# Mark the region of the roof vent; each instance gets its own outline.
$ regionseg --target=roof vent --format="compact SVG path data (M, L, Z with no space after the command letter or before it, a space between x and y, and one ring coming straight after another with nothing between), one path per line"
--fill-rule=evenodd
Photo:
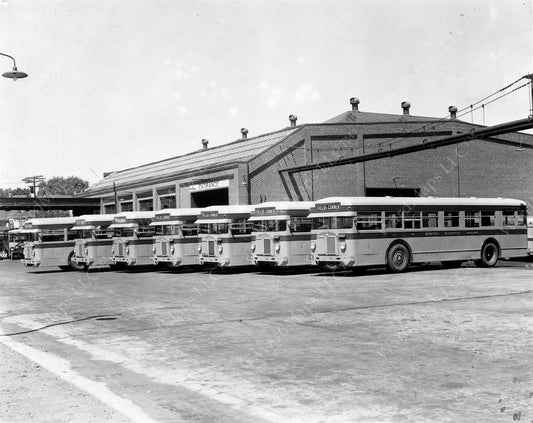
M403 115L409 115L409 109L411 106L410 102L406 101L403 101L401 104L401 106L403 110Z
M355 97L351 97L353 98L350 98L350 103L352 106L352 111L358 111L358 106L360 102L359 98Z
M247 139L248 129L246 128L241 128L242 139L245 140Z
M296 126L297 117L298 116L290 114L292 115L289 116L290 124L292 127Z
M450 106L448 109L448 110L450 113L450 118L452 119L456 119L457 115L456 116L458 109L456 106Z
M203 150L207 150L208 149L208 145L209 141L206 139L202 139Z

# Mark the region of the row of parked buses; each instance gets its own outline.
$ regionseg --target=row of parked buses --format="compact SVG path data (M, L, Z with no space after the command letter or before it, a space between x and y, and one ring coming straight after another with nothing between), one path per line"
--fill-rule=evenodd
M449 267L457 266L467 260L474 260L478 266L493 267L498 260L533 254L533 222L527 223L526 204L521 200L468 198L332 197L313 202L269 202L256 205L212 206L201 209L195 208L167 209L155 212L125 212L114 215L87 215L78 217L31 219L16 233L25 235L23 263L28 267L58 266L62 269L85 269L91 266L107 265L113 268L152 265L173 267L203 265L230 267L255 265L284 266L314 265L349 268L377 266L386 266L393 272L403 272L410 264L438 261Z

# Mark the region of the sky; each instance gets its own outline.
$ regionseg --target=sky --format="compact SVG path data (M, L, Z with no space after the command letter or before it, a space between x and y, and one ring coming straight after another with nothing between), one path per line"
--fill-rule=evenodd
M289 114L298 115L298 124L323 122L350 109L349 97L359 97L361 111L402 114L401 101L411 101L411 115L445 117L451 104L462 109L533 71L533 0L403 0L399 1L325 0L172 1L149 0L0 0L0 52L15 56L19 70L30 74L26 79L14 81L0 77L0 189L26 185L20 179L30 176L78 176L94 184L106 172L124 169L202 149L201 139L208 138L210 147L240 139L240 128L247 127L251 137L287 127ZM490 125L528 117L530 105L529 87L525 87L485 107L485 116L479 111L462 119L476 123ZM0 56L0 72L10 71L13 62Z

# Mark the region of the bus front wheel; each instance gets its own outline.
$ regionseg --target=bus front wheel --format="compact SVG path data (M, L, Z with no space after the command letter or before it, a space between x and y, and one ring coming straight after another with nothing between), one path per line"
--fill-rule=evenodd
M410 262L410 254L409 250L406 245L399 243L390 247L387 253L387 266L389 270L395 273L402 272L406 270Z
M475 261L476 266L481 267L494 267L498 261L499 255L499 250L497 245L493 242L487 242L482 246L481 252L480 259L476 260Z

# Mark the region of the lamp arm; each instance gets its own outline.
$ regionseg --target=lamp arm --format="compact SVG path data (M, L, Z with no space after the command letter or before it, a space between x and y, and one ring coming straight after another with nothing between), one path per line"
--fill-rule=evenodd
M7 57L13 60L15 70L17 66L16 67L16 62L14 58L11 56L7 54L1 53L0 51L0 55Z

